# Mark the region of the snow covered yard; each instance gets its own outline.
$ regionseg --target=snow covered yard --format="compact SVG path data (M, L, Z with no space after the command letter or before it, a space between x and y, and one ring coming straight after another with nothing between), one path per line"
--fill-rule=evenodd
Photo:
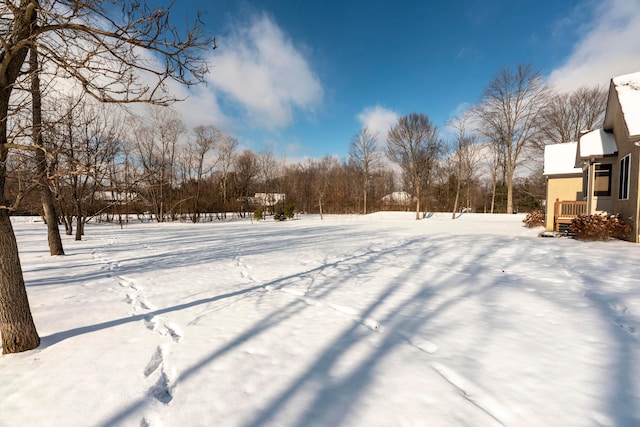
M412 213L380 213L364 216L306 216L288 222L183 224L88 225L84 242L65 240L66 257L49 257L44 224L16 221L15 226L32 309L43 343L38 350L0 357L0 426L420 426L640 426L640 247L621 241L587 243L565 239L541 239L537 230L523 229L520 215L464 215L453 222L447 213L416 222Z

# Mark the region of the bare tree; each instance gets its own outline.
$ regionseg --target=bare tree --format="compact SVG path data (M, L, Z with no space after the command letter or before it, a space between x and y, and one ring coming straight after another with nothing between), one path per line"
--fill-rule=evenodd
M551 98L542 112L540 122L541 136L538 147L542 150L545 144L570 142L578 140L582 132L592 130L600 126L603 120L606 107L608 91L606 87L601 86L583 87L569 93L555 93Z
M78 100L69 96L67 104L68 110L59 125L57 149L62 160L58 168L58 175L67 194L63 192L62 197L68 197L69 211L75 216L76 222L75 240L81 240L86 222L96 213L96 195L100 190L102 197L107 189L108 178L111 166L116 157L121 135L121 117L113 105L98 104L95 100L82 98ZM103 203L106 198L100 197Z
M480 154L481 148L478 144L477 136L471 133L469 127L469 123L471 119L468 111L451 120L449 124L455 131L452 150L453 152L452 162L456 177L456 192L452 217L454 220L457 211L462 185L464 184L466 188L466 207L471 207L471 188L473 176L477 172L477 168L481 158Z
M319 160L310 160L308 164L313 180L313 189L316 199L320 216L322 220L326 210L324 205L327 194L331 187L331 175L338 165L337 161L334 157L326 156Z
M262 198L263 204L263 218L266 217L267 210L266 209L266 204L270 203L267 199L270 193L275 192L275 183L278 172L278 163L271 148L266 148L260 152L257 157L259 174L262 181L262 186L265 197Z
M157 221L164 222L166 214L172 214L172 208L182 200L176 202L171 200L171 192L174 181L178 140L185 129L183 122L178 116L176 111L168 107L158 106L149 106L147 122L133 124L135 128L133 132L140 161L144 170L144 189L150 201Z
M488 143L488 149L485 149L483 160L487 168L491 183L491 194L490 213L493 214L495 209L495 203L498 180L501 174L504 174L504 158L503 153L497 144Z
M30 53L29 62L31 78L32 116L32 134L33 144L36 149L35 156L37 175L37 179L39 184L43 209L43 217L47 225L47 233L50 255L54 256L59 255L64 255L64 251L58 223L58 216L56 212L52 191L50 186L48 172L49 170L46 149L43 136L42 96L39 75L39 63L37 49L35 46L30 48Z
M516 170L522 162L525 150L533 145L537 137L539 119L548 97L548 90L539 72L534 70L530 65L518 65L515 70L503 69L499 71L486 89L479 105L475 108L475 112L481 123L479 130L496 148L503 155L507 190L507 196L506 209L508 213L513 212L513 181Z
M169 9L149 9L144 2L132 0L115 3L86 0L54 1L21 0L3 2L0 6L0 125L0 331L4 353L20 352L37 347L40 341L30 311L15 237L9 216L9 206L5 196L6 168L9 149L18 147L9 143L7 136L7 118L10 113L11 98L30 48L36 47L46 63L51 63L59 72L61 77L70 77L78 82L83 91L100 100L107 102L172 102L172 97L162 90L167 79L174 79L180 83L191 84L203 81L206 64L198 52L204 47L214 47L213 41L201 33L199 21L183 36L172 26L168 17ZM156 78L152 84L145 84L139 77L138 70ZM145 51L158 56L160 60L150 60Z
M380 154L377 150L377 136L369 131L367 127L364 127L352 138L350 146L350 159L357 168L360 174L362 180L363 208L363 214L367 215L367 197L369 190L371 176L374 170L379 164Z
M243 197L248 197L253 184L260 171L260 168L258 156L253 152L249 150L244 150L241 154L236 157L234 161L234 166L236 181L236 187L240 196Z
M203 178L206 172L214 167L214 165L206 166L205 162L207 154L216 147L216 143L220 140L220 131L212 125L206 126L197 126L194 130L195 139L193 142L193 148L196 161L196 189L194 205L194 211L192 214L192 222L198 222L200 215L200 204L201 190Z
M420 209L421 191L428 182L429 176L435 161L440 155L444 146L438 134L437 128L426 115L417 113L412 114L400 117L398 121L389 131L386 152L389 159L400 167L409 179L413 190L413 194L416 198L416 220L420 219Z
M217 148L217 162L220 168L220 183L221 187L224 212L223 215L226 215L226 211L228 207L228 195L229 175L231 167L232 166L238 144L237 139L227 135L221 136L221 138Z

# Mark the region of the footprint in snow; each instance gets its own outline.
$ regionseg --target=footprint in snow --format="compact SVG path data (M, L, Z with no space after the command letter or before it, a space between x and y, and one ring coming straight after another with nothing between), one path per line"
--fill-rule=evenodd
M144 372L144 377L148 377L158 369L165 359L166 347L158 346L146 366Z
M630 313L627 306L617 303L613 302L608 305L619 315L614 321L616 325L636 339L640 339L640 330L629 322L627 320Z
M154 316L149 319L144 319L145 326L150 330L158 333L163 336L169 335L175 343L179 343L182 339L184 334L181 328L177 324L171 323L166 323L158 316Z
M149 390L149 395L153 397L157 400L164 404L170 403L173 398L171 390L171 382L169 377L163 369L157 381Z
M129 304L133 306L133 311L136 312L140 310L147 311L153 309L153 306L148 303L145 299L138 296L139 295L134 295L127 293L125 297L125 301Z
M148 378L158 371L157 378L148 390L147 395L154 398L164 404L168 404L173 399L172 388L172 376L169 375L167 371L167 355L169 351L168 344L158 346L152 355L143 372L145 377Z

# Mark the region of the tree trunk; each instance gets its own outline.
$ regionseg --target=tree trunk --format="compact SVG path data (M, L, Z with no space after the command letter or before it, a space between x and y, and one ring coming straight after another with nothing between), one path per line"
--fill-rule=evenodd
M53 197L49 187L47 186L42 188L42 195L41 193L43 204L44 218L47 225L47 230L48 242L51 256L65 255L62 242L59 228L58 217L54 207Z
M75 240L77 241L81 241L82 239L83 229L82 231L83 225L83 217L81 205L79 201L80 200L76 200L76 227Z
M420 189L419 184L417 184L415 185L416 201L416 206L415 219L418 220L420 219L420 214L419 216L420 210Z
M67 214L63 214L65 229L65 234L69 236L73 235L73 216L69 213Z
M506 213L510 214L514 213L513 208L513 173L509 173L507 176L507 209Z
M457 181L456 192L453 209L452 218L453 219L457 218L456 217L456 214L458 207L459 198L460 190L461 187L460 182L461 181L458 177Z
M0 207L0 332L4 354L19 352L33 349L39 345L40 339L36 330L30 310L20 262L16 239L9 215L5 193L6 169L8 150L6 146L7 142L7 120L9 109L9 103L13 86L19 74L29 49L26 44L19 48L12 48L10 57L4 44L0 66ZM28 39L31 34L31 25L36 21L35 6L31 3L21 2L14 20L14 27L11 41Z
M37 50L33 46L30 51L30 67L32 75L31 86L33 123L33 139L34 144L38 149L35 154L36 158L37 171L43 207L44 219L47 226L47 230L48 242L51 256L64 255L64 251L59 229L52 192L48 184L47 175L47 162L42 133L42 112Z
M498 182L494 179L492 183L492 193L491 204L490 213L493 214L494 212L495 202L497 183Z
M0 332L2 338L3 354L15 353L33 349L39 346L40 340L31 314L20 263L17 245L11 222L7 210L1 209L0 214Z
M367 213L367 190L365 185L364 196L364 207L363 212L365 216Z

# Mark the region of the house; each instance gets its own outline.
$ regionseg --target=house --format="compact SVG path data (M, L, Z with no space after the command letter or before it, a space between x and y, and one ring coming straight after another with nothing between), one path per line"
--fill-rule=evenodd
M544 153L544 173L547 183L547 188L545 224L546 229L558 231L562 225L569 223L574 216L569 216L567 212L560 218L555 211L558 206L555 201L581 201L584 199L582 189L583 173L581 168L575 166L576 155L578 142L568 142L570 143L546 145ZM582 203L585 207L587 203ZM570 208L565 207L565 211ZM564 206L570 206L568 203ZM572 215L578 215L577 212Z
M584 214L620 214L622 220L631 226L633 231L625 239L635 242L639 241L640 193L640 72L616 77L611 80L603 127L583 134L577 142L545 146L545 155L544 174L547 179L547 205L546 228L558 230L576 216Z
M265 210L265 214L273 214L275 211L275 206L279 203L284 203L287 196L283 193L255 193L254 197L249 199L253 206L262 206Z
M407 192L403 191L396 191L386 195L382 198L382 202L385 207L401 207L405 208L409 206L415 199L412 195Z

